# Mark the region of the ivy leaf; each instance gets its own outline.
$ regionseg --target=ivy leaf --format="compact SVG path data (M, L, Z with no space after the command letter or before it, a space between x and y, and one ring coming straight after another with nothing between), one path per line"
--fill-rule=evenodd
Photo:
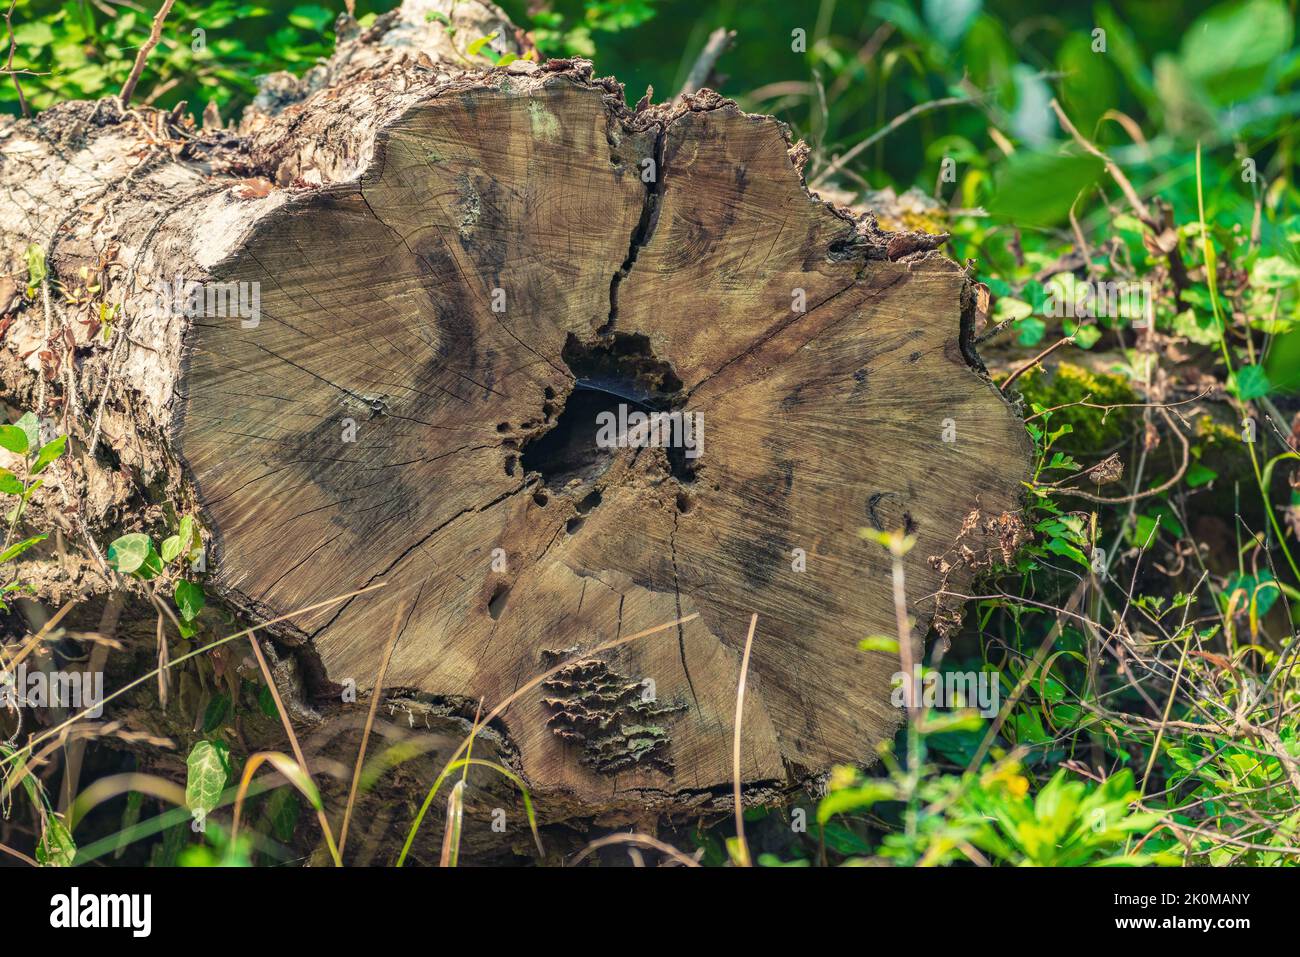
M216 695L212 698L205 710L203 721L203 727L204 733L210 733L222 725L230 709L231 700L229 695L223 692Z
M1062 538L1052 538L1044 546L1046 551L1072 559L1086 568L1091 567L1090 563L1082 551L1076 546Z
M1223 336L1222 324L1211 314L1203 312L1199 314L1189 307L1174 317L1172 330L1195 344L1208 346L1217 344Z
M179 535L173 535L163 540L160 547L160 554L161 558L164 563L169 563L176 559L180 553L181 547L181 539Z
M163 562L151 543L144 561L136 571L136 576L142 580L150 580L161 574L163 570Z
M194 520L192 516L186 515L181 520L179 524L178 537L181 544L181 554L188 557L201 546L202 542Z
M224 743L202 740L195 744L187 759L186 803L191 811L202 810L205 815L215 809L224 790L228 775L227 747Z
M152 543L148 535L141 533L132 533L120 537L110 544L108 551L108 561L113 568L121 573L128 574L135 572L144 565L153 549Z
M183 580L177 582L174 593L174 598L182 617L187 621L193 621L205 606L205 596L201 586L191 582Z

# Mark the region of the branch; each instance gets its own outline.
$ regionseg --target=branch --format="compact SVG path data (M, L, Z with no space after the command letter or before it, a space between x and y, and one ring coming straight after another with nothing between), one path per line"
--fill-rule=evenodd
M719 59L731 46L736 36L736 32L720 26L711 33L690 71L679 96L696 93L706 85Z
M9 46L5 71L11 76L17 95L23 117L31 117L30 109L25 99L18 77L19 72L26 71L13 71L13 61L16 43L12 25L12 16L16 6L16 0L11 0L5 19L9 37Z
M954 96L934 100L916 105L896 117L883 127L850 149L844 154L833 161L828 167L815 177L810 186L816 187L863 151L914 117L938 108L975 102L975 98L970 96Z
M1075 341L1075 335L1069 335L1059 340L1012 373L1001 385L1000 390L1005 394L1012 383L1022 375L1037 366L1047 357L1062 346Z
M174 3L174 0L163 0L163 4L154 18L149 38L145 42L140 48L130 74L124 84L120 93L120 98L124 107L129 104L148 57L152 50L160 40L163 24Z

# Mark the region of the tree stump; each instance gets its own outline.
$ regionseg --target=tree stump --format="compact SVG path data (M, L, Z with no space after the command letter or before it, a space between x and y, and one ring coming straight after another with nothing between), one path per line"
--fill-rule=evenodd
M36 516L99 540L148 522L163 499L198 509L208 552L208 592L253 619L274 617L380 581L385 588L278 625L276 639L312 665L318 695L349 683L369 693L396 613L402 625L384 686L468 716L499 703L542 671L560 667L499 717L508 755L538 798L585 808L688 808L730 799L733 724L742 650L751 616L758 615L743 710L741 784L756 801L844 762L867 762L902 719L889 698L897 656L857 649L864 636L896 633L889 555L860 529L907 530L918 542L905 559L907 596L920 633L955 610L973 569L1010 534L1030 454L1020 420L984 374L970 344L971 291L965 272L934 250L942 237L892 232L808 193L801 176L806 151L775 118L747 114L709 90L663 105L626 106L621 87L578 59L470 70L426 11L445 8L469 38L506 22L490 5L410 3L363 33L344 21L338 54L303 80L271 82L238 129L194 128L178 113L74 102L1 127L0 267L20 282L27 243L41 243L63 287L94 286L83 303L12 302L0 364L8 402L30 408L39 398L80 450L38 496ZM694 427L675 442L597 442L600 424L638 411ZM593 656L589 648L680 619L682 623ZM526 49L498 26L502 53ZM82 580L109 586L92 564Z

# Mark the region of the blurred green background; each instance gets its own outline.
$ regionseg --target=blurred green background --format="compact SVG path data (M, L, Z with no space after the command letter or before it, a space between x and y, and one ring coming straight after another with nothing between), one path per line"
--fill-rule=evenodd
M1241 140L1260 166L1292 163L1293 142L1283 129L1300 108L1300 51L1295 46L1295 1L1261 0L1215 4L1132 0L1097 5L975 0L893 0L792 3L781 0L541 0L508 0L503 5L515 21L531 30L544 54L591 56L600 72L619 76L633 101L652 85L659 100L677 93L711 29L725 25L739 35L718 66L720 89L750 109L775 112L814 147L814 163L824 161L912 107L952 96L972 96L973 103L927 110L857 157L848 168L875 187L919 184L932 191L941 157L950 156L966 171L987 167L1001 155L986 131L993 125L1011 143L1042 147L1059 134L1046 102L1056 94L1084 133L1130 151L1118 158L1151 163L1159 173L1177 176L1188 147L1200 138L1209 150ZM197 114L212 99L227 117L255 93L254 76L279 69L301 72L333 48L333 20L343 5L180 0L169 17L162 44L150 60L139 95L167 108L184 99ZM129 0L17 0L13 8L14 68L35 71L20 80L37 110L60 99L102 96L119 88L157 5ZM1122 112L1151 142L1138 147L1120 122L1104 120L1110 110ZM364 21L395 4L360 0L356 14ZM12 83L0 88L0 110L19 110ZM979 199L980 177L963 180L964 200ZM191 50L195 30L203 30L204 49ZM795 30L804 31L803 53L793 50ZM1090 173L1075 169L1070 184Z

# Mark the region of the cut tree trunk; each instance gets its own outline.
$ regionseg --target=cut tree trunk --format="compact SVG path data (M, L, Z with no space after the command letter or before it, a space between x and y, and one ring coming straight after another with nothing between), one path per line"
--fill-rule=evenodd
M902 719L890 696L898 656L857 649L867 635L897 633L889 554L860 530L907 530L917 541L904 560L907 599L919 634L953 616L974 572L1019 543L1018 494L1030 458L1022 424L980 367L970 344L971 287L964 271L934 250L942 237L892 232L810 195L801 178L806 151L775 118L750 115L708 90L672 104L627 108L618 84L594 78L585 60L471 69L428 10L451 13L460 43L494 32L499 53L526 50L498 10L478 3L410 3L362 34L345 22L338 55L302 81L273 77L238 129L195 128L179 115L82 101L0 127L0 269L22 287L29 242L49 251L52 308L11 293L0 364L8 403L41 410L77 449L38 494L34 519L60 526L75 543L157 525L162 500L201 516L211 594L252 619L268 619L381 581L385 588L287 621L271 631L307 663L317 697L352 686L369 693L396 613L402 624L383 690L473 714L493 707L546 669L560 668L503 712L496 729L535 796L583 808L690 807L729 800L737 687L749 619L758 615L742 713L742 784L755 801L822 774L837 762L867 763ZM690 414L695 447L600 447L597 416L624 409ZM39 580L45 594L111 587L113 576L97 559L70 584L54 573ZM679 624L593 656L589 648L681 619ZM202 283L192 309L174 293Z

